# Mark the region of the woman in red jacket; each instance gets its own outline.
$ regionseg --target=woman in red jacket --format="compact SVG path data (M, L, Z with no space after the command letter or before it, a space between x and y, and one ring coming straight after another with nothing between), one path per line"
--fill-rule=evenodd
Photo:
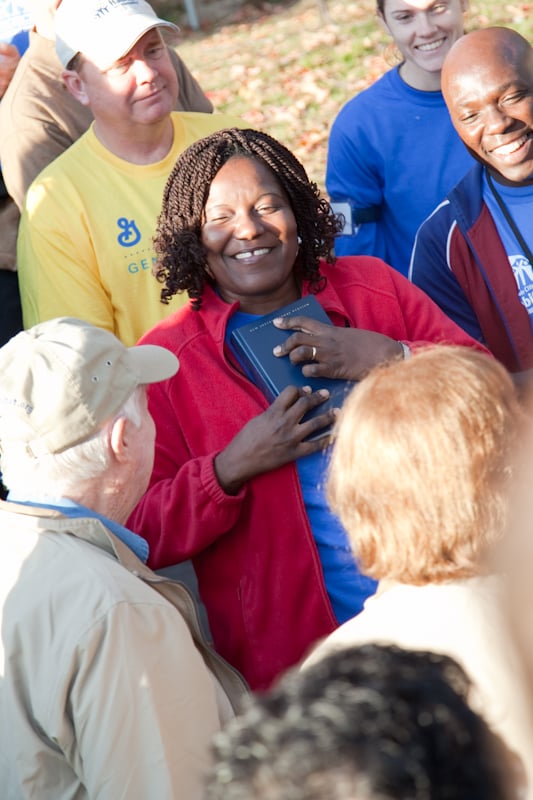
M253 689L268 686L280 672L301 659L312 644L359 611L377 584L359 572L338 519L329 510L322 491L330 435L314 438L336 418L333 409L301 423L304 413L324 402L324 395L287 387L271 405L239 366L228 344L231 330L313 292L334 325L327 325L299 316L278 323L292 332L276 354L300 365L306 377L359 379L376 363L407 355L410 342L447 342L477 346L420 291L380 260L370 257L331 258L333 240L340 224L292 152L259 130L222 130L193 144L177 161L166 187L155 242L163 301L180 291L188 291L192 303L153 328L141 341L163 345L177 354L182 365L178 376L150 389L149 402L157 427L156 457L150 488L130 519L130 526L150 542L150 564L157 569L192 557L216 648L246 677Z

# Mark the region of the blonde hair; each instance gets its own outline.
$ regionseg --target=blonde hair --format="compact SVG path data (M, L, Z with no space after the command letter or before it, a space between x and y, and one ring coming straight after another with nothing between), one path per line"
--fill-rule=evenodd
M493 358L473 349L443 345L424 349L407 361L396 361L374 369L349 395L338 421L327 487L328 501L344 525L363 572L377 579L390 579L418 585L467 577L483 572L483 552L503 535L507 519L507 490L523 411L509 373Z

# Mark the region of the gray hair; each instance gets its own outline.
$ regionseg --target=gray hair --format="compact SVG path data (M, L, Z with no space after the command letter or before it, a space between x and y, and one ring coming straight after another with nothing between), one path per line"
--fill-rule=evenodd
M142 421L142 411L141 400L144 387L138 386L115 415L93 436L57 454L49 454L33 457L23 450L18 443L2 442L1 465L3 482L9 490L24 497L58 497L75 493L80 485L88 480L96 478L108 469L110 462L109 438L114 424L119 418L127 418L139 429Z

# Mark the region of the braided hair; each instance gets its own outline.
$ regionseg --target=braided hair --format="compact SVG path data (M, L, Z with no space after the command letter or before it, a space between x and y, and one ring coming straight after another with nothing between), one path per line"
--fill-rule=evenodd
M217 131L193 143L178 158L166 184L154 242L157 259L155 269L156 278L164 285L160 299L166 304L178 291L188 291L194 309L199 309L204 286L212 281L207 271L207 254L201 240L201 231L205 218L204 211L212 181L225 163L235 156L244 156L258 160L272 172L289 199L301 241L294 266L297 280L308 280L312 291L317 292L323 288L326 279L319 273L319 259L323 258L330 263L334 262L332 251L334 238L341 228L341 222L333 213L328 202L322 197L316 184L310 181L304 168L295 156L281 143L267 134L254 129L240 129L232 128Z

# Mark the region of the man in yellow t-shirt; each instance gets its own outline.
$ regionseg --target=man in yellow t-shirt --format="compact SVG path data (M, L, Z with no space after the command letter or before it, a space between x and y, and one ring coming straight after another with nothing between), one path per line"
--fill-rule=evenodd
M172 23L160 19L144 0L116 0L107 4L101 0L63 0L56 13L56 51L64 68L63 79L69 92L92 112L95 121L83 136L40 173L27 192L19 231L17 257L25 328L57 316L77 316L114 333L127 345L133 345L146 330L187 301L187 295L178 295L168 306L160 302L161 287L152 274L154 256L152 244L166 180L178 155L191 143L217 129L243 125L237 118L226 115L174 111L179 88L162 32L178 30Z

